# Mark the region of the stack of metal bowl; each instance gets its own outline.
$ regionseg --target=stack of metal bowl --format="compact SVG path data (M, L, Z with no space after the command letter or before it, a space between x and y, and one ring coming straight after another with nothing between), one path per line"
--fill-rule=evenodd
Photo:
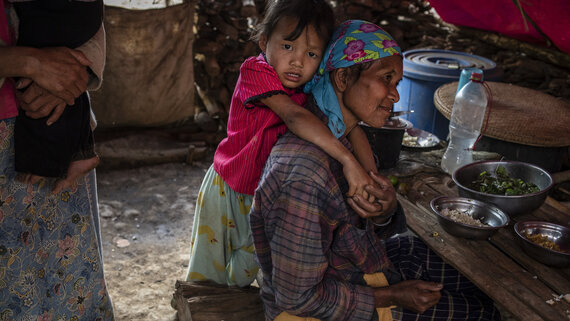
M512 217L526 213L529 213L540 207L544 202L549 192L553 185L553 177L545 170L532 164L516 161L504 161L482 161L468 164L457 169L452 176L453 180L457 186L459 195L463 197L471 198L495 205ZM474 181L476 181L482 172L494 173L500 165L504 167L508 175L513 178L517 178L529 183L534 183L540 190L537 192L520 195L500 195L481 192L476 190L471 187Z
M445 231L455 236L472 239L486 239L500 229L508 225L509 221L509 217L505 213L495 206L477 200L460 197L454 197L440 196L431 200L430 204L431 208L436 215L440 224ZM468 215L484 224L484 226L477 226L465 223L459 222L442 214L443 209L455 210L461 213Z

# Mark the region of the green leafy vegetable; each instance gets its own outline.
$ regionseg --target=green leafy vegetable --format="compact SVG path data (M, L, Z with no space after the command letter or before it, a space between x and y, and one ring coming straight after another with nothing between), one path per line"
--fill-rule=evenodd
M472 189L491 194L511 196L516 195L520 195L532 193L540 191L540 190L535 184L526 182L518 178L511 178L503 166L498 166L494 176L486 171L481 172L476 180L472 182Z

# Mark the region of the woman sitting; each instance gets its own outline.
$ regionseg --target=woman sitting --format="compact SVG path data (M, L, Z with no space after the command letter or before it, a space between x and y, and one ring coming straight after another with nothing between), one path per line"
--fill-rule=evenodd
M257 261L263 274L261 293L267 320L500 320L500 316L491 300L456 270L442 260L417 238L405 236L389 237L406 229L404 213L396 200L395 191L386 179L376 175L371 175L384 189L368 189L381 202L373 204L358 195L346 200L347 183L340 164L316 146L288 132L280 138L272 150L255 194L250 219ZM393 105L399 98L396 86L403 76L403 65L399 47L391 37L378 26L362 21L347 21L338 28L327 48L317 76L309 84L316 103L309 106L309 110L326 122L332 113L339 115L346 128L345 135L339 139L350 149L346 136L361 120L374 127L381 127L388 117ZM354 210L345 203L352 203Z

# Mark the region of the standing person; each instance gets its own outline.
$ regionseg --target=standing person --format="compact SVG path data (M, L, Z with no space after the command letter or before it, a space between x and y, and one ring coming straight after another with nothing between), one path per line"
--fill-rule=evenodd
M340 164L312 143L288 131L279 139L272 150L255 193L250 219L256 254L263 276L260 292L267 320L352 320L438 320L501 320L492 301L456 270L445 263L419 239L406 236L391 237L406 230L405 216L400 205L395 210L387 209L384 202L397 204L395 192L387 180L379 176L371 175L385 189L380 192L369 190L377 199L382 200L381 205L368 202L358 194L351 200L346 199L347 182L341 170ZM399 96L396 86L403 76L403 63L399 48L390 35L374 24L359 20L351 20L340 25L333 36L320 67L319 72L307 87L316 95L313 102L306 107L326 123L332 107L341 113L348 129L362 120L377 128L382 126ZM317 104L335 99L337 105L324 107ZM340 140L350 148L346 133ZM355 211L346 205L347 201L351 203L356 202ZM328 86L333 91L321 91Z
M22 173L25 181L35 182L41 177L54 177L58 178L54 187L54 194L72 185L75 180L97 166L99 160L95 152L91 123L91 113L89 97L82 83L83 94L66 104L73 105L73 108L66 108L65 103L62 99L55 111L59 120L53 122L53 117L31 118L25 110L20 109L16 121L15 139L16 157L16 171ZM40 1L24 1L8 0L13 3L19 21L17 45L36 48L59 47L76 48L84 44L98 32L103 22L103 0L74 1L62 0ZM22 101L29 102L34 98L36 105L48 103L41 95L45 92L32 82L28 95ZM36 97L30 97L34 91ZM91 68L87 65L87 71Z
M102 22L95 35L77 50L61 47L40 49L15 45L14 32L9 28L7 2L0 0L0 36L2 43L0 50L0 94L0 319L15 320L114 320L113 307L106 288L103 269L95 175L94 170L73 182L73 188L53 194L49 184L27 184L17 180L15 168L14 132L18 105L15 92L17 86L12 77L30 78L32 86L21 93L23 98L36 97L38 89L43 92L41 101L34 99L20 105L34 115L53 112L61 100L71 102L82 94L89 76L85 65L89 65L92 71L92 80L98 84L101 79L105 58L105 37Z
M262 169L273 144L288 128L302 137L315 143L343 164L343 169L349 180L350 188L347 192L349 196L362 193L365 185L375 183L355 158L338 140L324 124L302 107L306 101L306 96L302 91L302 86L312 78L321 60L326 43L334 28L334 15L331 7L323 0L294 0L290 1L270 1L267 6L265 17L254 36L263 52L258 56L249 58L241 65L240 74L232 98L227 129L228 137L221 142L216 151L213 164L206 174L198 195L193 225L191 254L187 276L188 281L208 280L221 284L248 286L256 276L258 269L253 257L253 246L248 218L254 192ZM363 133L354 145L364 146L361 161L367 171L375 171L371 148Z

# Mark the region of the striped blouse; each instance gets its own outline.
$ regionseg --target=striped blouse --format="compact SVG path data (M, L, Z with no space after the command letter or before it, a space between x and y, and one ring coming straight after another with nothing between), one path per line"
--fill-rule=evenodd
M270 155L255 194L250 220L257 260L263 273L263 282L261 293L267 319L272 320L283 311L300 316L308 316L322 320L371 320L375 310L372 289L366 285L362 275L382 271L387 275L394 275L392 266L386 255L382 238L405 230L405 218L400 208L391 223L380 230L374 228L370 221L361 219L346 203L344 195L349 187L343 176L342 166L315 145L303 140L288 132L277 142ZM339 139L349 148L349 144L344 136ZM308 105L309 110L318 115L319 111Z

